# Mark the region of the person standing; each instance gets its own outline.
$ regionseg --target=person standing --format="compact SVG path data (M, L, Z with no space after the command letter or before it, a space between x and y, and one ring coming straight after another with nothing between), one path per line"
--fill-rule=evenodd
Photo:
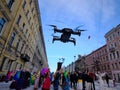
M98 78L98 81L100 85L100 90L105 90L104 87L104 83L102 77L105 76L106 73L101 73L99 72L95 74Z
M34 90L38 90L39 86L39 77L38 73L35 73L35 79L34 86Z
M74 81L73 71L70 75L70 83L71 89L73 86L73 79Z
M50 90L51 83L50 79L49 72L45 72L44 80L42 86L42 90Z
M58 70L57 70L54 75L54 80L53 84L54 90L59 90L59 80L61 76L61 72L62 74L61 70L62 69Z
M63 75L63 90L70 90L69 80L68 71L66 70Z
M94 84L95 74L93 72L89 72L88 74L90 77L92 81L91 84L92 85L91 90L92 90L92 86L93 88L93 90L95 90L95 82Z
M22 69L20 72L19 78L16 82L16 90L20 90L24 89L24 84L25 80L24 82L25 76L25 69Z
M110 79L107 73L106 72L105 79L108 86L109 88L109 79Z

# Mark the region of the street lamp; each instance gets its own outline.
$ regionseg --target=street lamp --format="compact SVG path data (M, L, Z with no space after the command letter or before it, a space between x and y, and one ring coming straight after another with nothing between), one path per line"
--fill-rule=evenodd
M74 62L76 58L76 57L75 55L74 58Z
M76 56L74 56L74 60L73 67L74 70L71 71L74 71L75 70L76 62L75 63L76 59Z

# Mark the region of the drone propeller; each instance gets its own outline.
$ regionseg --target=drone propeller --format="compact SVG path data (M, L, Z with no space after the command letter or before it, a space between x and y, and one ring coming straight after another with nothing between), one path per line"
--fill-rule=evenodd
M88 31L86 30L82 30L78 29L78 31Z
M54 29L54 33L56 33L55 29L57 29L57 26L53 25L48 25L54 28L53 31Z
M75 31L76 31L81 27L85 25L81 25L77 27L76 26Z
M48 25L55 28L57 27L54 25Z

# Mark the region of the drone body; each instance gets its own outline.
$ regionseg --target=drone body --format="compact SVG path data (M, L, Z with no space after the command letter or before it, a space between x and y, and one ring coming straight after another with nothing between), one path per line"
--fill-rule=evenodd
M70 42L74 43L75 46L76 44L76 39L71 37L71 34L80 36L81 35L81 31L85 31L84 30L80 30L74 31L72 29L68 28L64 28L60 30L61 29L56 29L58 28L54 25L49 25L53 27L54 27L54 33L59 32L57 33L62 33L61 36L53 36L53 44L55 40L56 41L60 41L64 43Z

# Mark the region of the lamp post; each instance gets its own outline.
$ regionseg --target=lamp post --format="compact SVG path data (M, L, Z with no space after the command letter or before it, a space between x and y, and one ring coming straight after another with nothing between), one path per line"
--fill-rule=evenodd
M75 65L76 56L74 56L74 61L73 65L74 69L73 67L74 71L73 69L74 72L75 68L76 63Z

